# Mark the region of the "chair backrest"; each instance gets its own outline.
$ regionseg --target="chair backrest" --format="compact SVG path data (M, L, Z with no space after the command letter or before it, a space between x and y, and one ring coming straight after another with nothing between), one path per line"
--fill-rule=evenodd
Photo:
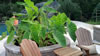
M21 41L23 42L20 44L20 50L23 56L41 56L40 50L39 49L36 43L35 42L30 40L25 39Z
M93 44L92 41L91 35L89 31L83 28L79 28L78 30L77 28L76 35L78 42L79 45L88 45L86 46L91 45Z

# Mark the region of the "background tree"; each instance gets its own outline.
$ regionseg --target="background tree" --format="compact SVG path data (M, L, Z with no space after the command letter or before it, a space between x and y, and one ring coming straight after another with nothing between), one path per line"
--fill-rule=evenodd
M79 20L78 18L80 18L81 14L81 10L79 5L76 3L72 2L72 0L56 0L60 3L61 7L60 6L59 11L64 12L68 15L66 16L69 16L71 19L76 20L74 19Z
M93 11L98 3L100 2L100 0L71 0L76 3L80 6L80 7L82 11L82 17L83 15L85 19L86 18L88 20L90 20L92 15Z

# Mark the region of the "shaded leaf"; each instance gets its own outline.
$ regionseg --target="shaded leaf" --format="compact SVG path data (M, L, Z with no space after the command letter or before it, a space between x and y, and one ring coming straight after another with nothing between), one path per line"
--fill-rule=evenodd
M70 24L69 23L67 27L69 34L74 41L76 40L76 37L75 32L77 29L76 25L72 22Z
M51 40L48 40L54 44L58 43L56 41L51 34L48 34L48 38Z

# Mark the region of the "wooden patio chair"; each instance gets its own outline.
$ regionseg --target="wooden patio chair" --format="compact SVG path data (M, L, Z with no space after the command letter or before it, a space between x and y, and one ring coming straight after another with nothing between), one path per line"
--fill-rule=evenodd
M100 56L99 54L94 55L90 55L89 53L89 49L85 47L83 47L83 45L86 46L92 45L93 44L90 32L87 30L83 28L79 28L76 32L77 39L78 41L78 45L77 45L80 49L81 47L82 52L84 50L86 54L86 56Z
M36 43L35 42L30 40L25 39L21 41L23 42L20 44L20 50L22 54L22 56L41 56L40 50L39 49Z

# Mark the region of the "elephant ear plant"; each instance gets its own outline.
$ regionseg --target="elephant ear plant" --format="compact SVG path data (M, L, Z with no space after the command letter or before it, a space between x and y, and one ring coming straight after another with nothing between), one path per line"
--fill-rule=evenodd
M62 13L58 12L54 9L49 7L48 5L52 3L53 1L54 0L50 0L45 3L42 8L38 9L31 0L24 0L24 2L18 2L18 4L23 5L25 8L27 12L26 14L19 13L13 14L16 15L16 18L10 18L10 19L6 21L7 30L9 34L8 36L7 43L13 42L15 45L19 45L23 39L29 39L33 40L40 46L46 46L50 45L57 44L57 43L64 47L65 45L66 47L66 40L64 36L64 34L68 33L66 31L66 27L67 29L67 30L74 41L76 40L75 32L76 30L77 29L75 24L71 22L69 18L64 14L66 13ZM49 13L57 13L57 15L55 15L50 18L47 17L48 12ZM18 25L14 25L14 20L17 20L15 19L19 20L19 24ZM6 35L7 32L3 32L5 33L2 33L2 38L0 39L3 39ZM16 37L13 36L18 36Z

